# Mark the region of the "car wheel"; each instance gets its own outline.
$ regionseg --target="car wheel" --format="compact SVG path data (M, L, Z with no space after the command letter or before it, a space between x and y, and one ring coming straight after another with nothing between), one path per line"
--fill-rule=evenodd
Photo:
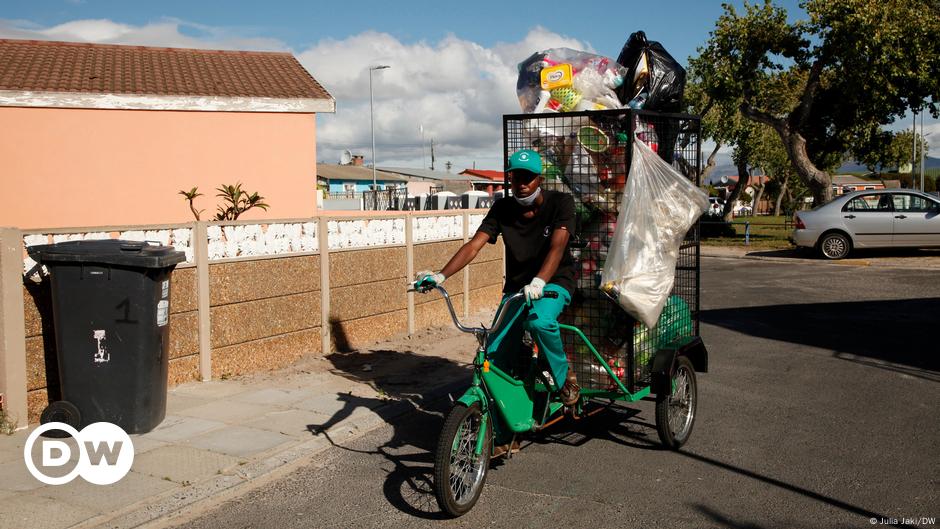
M819 251L822 257L832 260L842 259L848 255L851 249L851 243L846 235L840 233L834 232L824 235L819 244Z

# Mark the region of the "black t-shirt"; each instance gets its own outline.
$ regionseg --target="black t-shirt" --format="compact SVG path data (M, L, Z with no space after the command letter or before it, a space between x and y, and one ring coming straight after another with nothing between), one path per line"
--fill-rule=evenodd
M495 244L498 235L502 234L506 250L506 281L503 291L508 294L518 292L537 275L549 252L552 234L556 228L565 228L573 238L575 231L575 208L573 198L566 193L542 189L544 200L533 218L527 219L523 217L524 208L512 197L504 197L494 202L477 231L489 235L489 243ZM572 294L575 289L575 263L567 247L555 274L549 282L557 284Z

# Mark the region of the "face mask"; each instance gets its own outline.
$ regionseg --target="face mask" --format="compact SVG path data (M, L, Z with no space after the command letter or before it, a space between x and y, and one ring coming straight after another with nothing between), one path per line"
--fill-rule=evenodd
M537 188L536 191L527 197L523 198L518 197L514 197L517 202L521 205L525 207L532 206L537 198L541 192L541 188Z

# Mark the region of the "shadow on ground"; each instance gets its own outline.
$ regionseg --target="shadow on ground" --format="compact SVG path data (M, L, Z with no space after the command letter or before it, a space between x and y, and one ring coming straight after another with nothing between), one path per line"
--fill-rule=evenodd
M835 357L870 366L896 371L916 377L940 382L940 357L929 352L937 349L936 325L940 322L940 298L777 305L704 310L700 321L752 336L832 350Z
M376 398L342 394L337 395L344 406L324 423L307 425L307 429L314 435L325 435L334 446L347 451L381 456L392 465L382 489L389 503L401 511L420 518L438 519L443 517L434 498L432 486L433 455L444 415L450 407L448 392L458 396L471 379L470 367L444 358L420 355L410 351L382 350L349 351L346 346L347 351L330 354L326 358L332 365L331 373L373 388L380 396ZM352 415L359 408L370 409L394 429L391 439L374 450L361 450L339 445L330 438L329 429Z
M654 424L637 419L638 410L620 406L613 406L608 409L579 423L560 423L558 429L531 440L537 443L562 443L577 446L591 439L602 439L634 449L649 450L666 450L659 441ZM724 471L738 475L775 488L779 491L802 496L809 499L858 516L863 523L872 518L885 518L884 514L872 511L788 482L735 465L682 449L673 453L679 456L715 467ZM694 508L710 519L715 526L733 529L765 529L762 525L733 519L730 515L723 514L708 505L696 504Z

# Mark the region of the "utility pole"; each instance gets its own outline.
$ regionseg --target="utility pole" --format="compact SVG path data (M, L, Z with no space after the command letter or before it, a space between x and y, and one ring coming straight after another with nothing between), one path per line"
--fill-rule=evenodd
M914 175L916 164L917 130L917 113L915 109L913 115L912 134L913 138L912 145L912 152L911 179L911 187L914 188L915 186Z
M427 168L426 147L425 149L424 131L423 124L419 124L419 129L421 136L422 158L422 166Z
M433 172L434 168L435 159L434 150L434 141L433 136L430 141L430 149L431 161L430 168Z
M925 192L925 148L924 150L925 139L922 138L922 141L920 143L921 148L920 165L920 188L921 192ZM920 117L921 120L920 125L921 135L923 138L924 134L923 130L924 128L923 117L924 112L920 112Z

